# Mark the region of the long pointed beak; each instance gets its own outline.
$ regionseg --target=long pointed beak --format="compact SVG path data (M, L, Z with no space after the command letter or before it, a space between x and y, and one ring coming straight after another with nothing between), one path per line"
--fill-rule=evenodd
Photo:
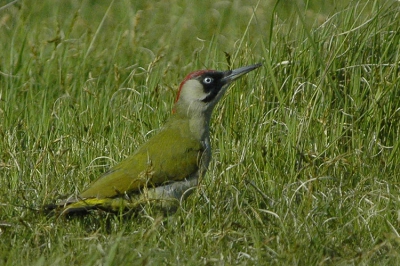
M221 80L225 83L229 83L237 79L243 75L255 69L256 69L263 65L260 63L252 65L248 66L247 66L232 70L226 71L225 74L226 76Z

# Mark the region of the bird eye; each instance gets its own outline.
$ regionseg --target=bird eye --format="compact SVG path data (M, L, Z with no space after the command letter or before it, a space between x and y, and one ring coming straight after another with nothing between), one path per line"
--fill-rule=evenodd
M211 77L208 77L204 78L203 82L206 84L210 84L214 81L213 80Z

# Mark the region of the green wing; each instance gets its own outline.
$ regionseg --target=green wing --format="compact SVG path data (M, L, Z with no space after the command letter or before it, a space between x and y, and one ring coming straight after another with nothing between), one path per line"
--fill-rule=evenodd
M133 193L145 186L151 187L160 185L166 182L182 180L193 174L199 170L200 160L204 148L200 141L189 137L189 125L184 123L179 126L166 127L137 150L133 155L116 165L89 186L84 192L79 195L79 198L102 198L113 197L127 193Z

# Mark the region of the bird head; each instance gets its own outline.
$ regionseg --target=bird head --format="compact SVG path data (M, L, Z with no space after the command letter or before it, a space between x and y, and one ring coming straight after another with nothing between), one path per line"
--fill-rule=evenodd
M257 64L226 71L208 70L198 70L187 75L180 85L175 103L173 113L181 113L190 116L202 115L211 113L215 105L221 98L231 83L243 75L261 66L261 64Z

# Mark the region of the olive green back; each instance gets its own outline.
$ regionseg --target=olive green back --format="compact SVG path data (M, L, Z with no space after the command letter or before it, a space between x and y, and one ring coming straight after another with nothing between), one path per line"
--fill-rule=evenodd
M127 193L133 193L139 190L145 186L153 187L169 181L174 181L181 180L195 173L199 170L200 160L204 148L200 141L191 136L188 121L182 118L166 124L166 125L161 131L142 146L132 155L113 167L90 185L85 191L80 194L80 198L98 198L113 197Z

